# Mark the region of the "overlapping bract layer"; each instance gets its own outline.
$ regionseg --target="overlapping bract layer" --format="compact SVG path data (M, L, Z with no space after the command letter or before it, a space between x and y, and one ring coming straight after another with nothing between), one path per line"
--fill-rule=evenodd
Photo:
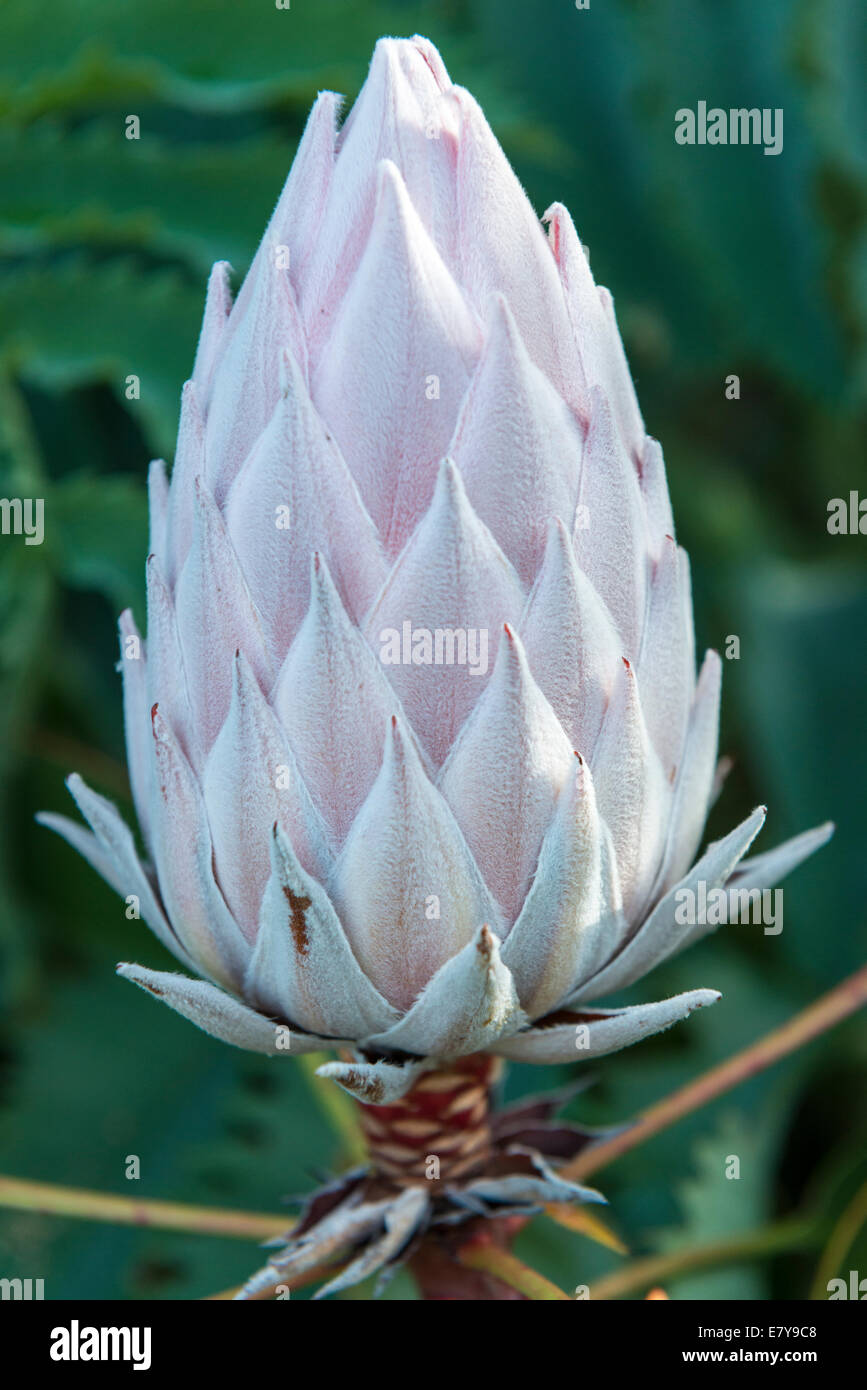
M763 821L761 809L693 865L714 786L721 662L709 651L696 680L688 561L676 544L660 447L646 437L607 291L597 287L567 211L555 204L541 226L475 101L451 80L427 40L379 42L364 89L338 133L338 97L320 95L257 256L233 305L225 263L213 269L193 379L185 386L171 486L158 462L150 477L152 553L148 561L147 653L128 612L120 621L129 770L148 866L114 809L75 779L71 788L93 831L47 816L123 895L135 894L153 931L200 980L127 966L121 971L217 1036L258 1051L307 1051L336 1041L359 1054L324 1069L368 1101L395 1097L433 1060L485 1049L542 1063L603 1054L668 1025L717 996L706 990L624 1010L588 1010L585 1002L620 989L708 928L676 925L673 892L681 884L773 883L828 837L823 827L750 864L738 864Z

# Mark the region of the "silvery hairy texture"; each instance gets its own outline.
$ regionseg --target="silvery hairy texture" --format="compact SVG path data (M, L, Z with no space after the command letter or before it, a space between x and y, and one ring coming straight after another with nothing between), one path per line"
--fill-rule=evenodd
M365 1101L393 1102L428 1068L471 1051L548 1064L607 1054L666 1027L719 997L709 988L625 1008L590 1008L709 930L676 922L675 891L701 883L770 887L829 837L823 826L753 860L742 860L766 815L762 807L695 861L715 783L721 660L708 651L696 676L688 559L676 543L660 446L646 435L607 291L596 286L567 209L555 203L539 222L472 95L452 83L434 46L420 38L379 42L364 89L339 130L339 97L321 93L257 255L233 304L226 263L213 268L192 379L184 388L174 469L153 464L146 651L129 611L120 620L128 762L145 858L115 808L74 777L69 787L90 827L44 815L143 916L188 975L122 965L121 973L215 1036L247 1049L284 1056L337 1046L345 1055L321 1069ZM387 633L400 649L409 632L485 635L492 661L382 660Z

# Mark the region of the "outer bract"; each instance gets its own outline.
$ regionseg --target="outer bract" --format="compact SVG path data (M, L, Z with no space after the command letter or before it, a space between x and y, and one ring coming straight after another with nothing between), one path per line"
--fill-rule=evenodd
M160 462L153 464L146 651L129 612L120 621L129 768L146 860L114 808L73 776L69 786L91 828L45 816L143 916L188 975L121 965L120 972L214 1035L244 1048L285 1056L333 1046L344 1055L321 1069L365 1101L394 1103L429 1069L479 1051L542 1064L600 1056L664 1028L718 997L708 988L632 1008L591 1008L709 930L676 920L678 887L770 887L829 836L824 826L756 859L742 861L765 816L762 807L695 861L716 779L720 659L709 651L696 678L688 558L676 544L660 446L646 436L607 291L597 287L567 211L555 203L540 224L473 97L450 81L436 49L422 39L380 41L362 94L338 132L339 98L320 94L260 249L233 305L227 264L214 266L192 380L185 387L171 485Z

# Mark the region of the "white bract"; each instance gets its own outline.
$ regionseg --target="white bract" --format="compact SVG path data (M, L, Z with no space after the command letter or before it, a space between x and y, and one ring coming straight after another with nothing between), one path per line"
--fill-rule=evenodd
M120 621L129 769L146 860L114 808L74 777L69 786L92 830L46 815L123 896L135 895L153 932L195 978L124 964L120 972L220 1039L280 1056L336 1045L355 1054L322 1069L366 1101L398 1098L425 1068L476 1050L550 1064L605 1054L668 1026L718 996L702 988L666 1001L612 1010L587 1005L621 989L708 930L677 925L675 890L699 884L770 887L829 836L823 826L756 860L740 862L765 818L761 808L694 863L716 781L720 658L709 651L696 678L688 561L676 544L660 445L646 436L607 291L596 286L567 210L555 203L540 224L474 98L452 82L428 41L382 39L359 99L338 131L339 97L320 94L257 256L233 305L227 264L214 266L192 381L185 387L171 485L160 462L152 466L146 654L129 612Z

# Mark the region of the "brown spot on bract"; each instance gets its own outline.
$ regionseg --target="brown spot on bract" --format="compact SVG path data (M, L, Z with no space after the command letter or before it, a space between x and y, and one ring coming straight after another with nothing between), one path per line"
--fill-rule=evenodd
M350 1070L342 1079L345 1086L360 1099L367 1103L375 1105L381 1103L384 1095L384 1087L382 1079L378 1077L368 1077L355 1070Z
M297 951L301 955L306 955L309 949L309 943L306 916L306 911L311 905L311 899L295 894L287 884L283 884L283 891L290 908L290 927Z

